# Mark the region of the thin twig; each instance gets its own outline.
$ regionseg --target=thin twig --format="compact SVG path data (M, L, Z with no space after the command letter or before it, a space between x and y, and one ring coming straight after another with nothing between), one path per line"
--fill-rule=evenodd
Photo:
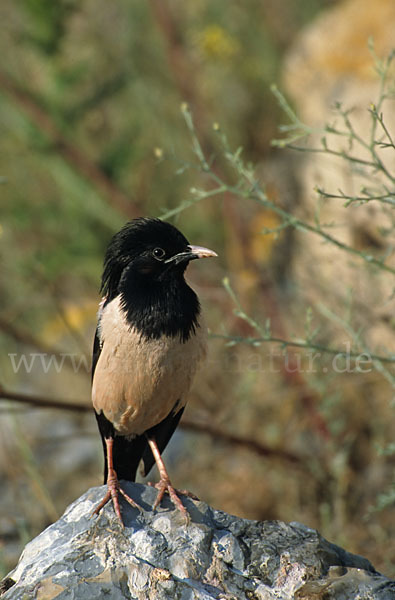
M187 419L183 419L180 424L180 428L206 434L215 439L223 441L229 444L246 448L254 452L259 455L264 456L282 459L294 463L302 464L302 458L288 451L277 448L272 448L262 443L226 432L211 424L204 424L193 421ZM90 413L94 410L91 405L84 404L83 402L67 401L45 398L28 394L8 391L0 386L0 399L23 403L39 408L49 408L74 412L86 413Z
M353 203L358 203L365 204L372 201L377 201L381 203L388 204L395 207L395 192L375 195L371 194L364 196L350 196L342 192L338 194L327 192L321 188L316 188L317 193L322 197L326 199L340 199L346 201L347 206Z
M246 337L212 333L209 336L214 339L221 339L236 344L245 344L255 346L255 347L263 343L276 343L285 348L289 347L294 348L298 348L306 350L314 350L330 355L359 360L363 357L373 361L378 361L386 363L395 364L395 356L391 356L387 357L382 355L373 354L366 350L361 350L360 352L350 351L345 351L306 341L298 341L288 340L273 336L266 337Z
M9 391L0 386L0 399L14 401L12 402L24 403L41 408L49 408L58 409L75 412L91 412L93 407L82 402L56 400L39 396L16 392Z
M279 458L294 463L302 463L302 459L295 454L279 448L272 448L255 440L249 439L226 432L209 423L200 423L183 418L180 424L182 428L208 435L214 439L222 441L234 446L239 446L250 450L259 455L274 458Z
M240 148L234 152L230 150L226 136L218 130L223 147L225 156L239 175L245 181L246 186L228 184L218 173L213 171L209 162L206 158L198 138L190 110L185 105L183 112L186 123L192 137L195 154L200 164L200 169L218 186L206 192L197 189L197 201L208 197L229 193L242 198L256 201L279 216L286 225L304 232L312 233L335 246L361 259L367 263L395 275L395 268L388 265L382 260L376 258L370 254L366 253L344 243L325 231L321 224L313 224L295 216L272 201L258 182L252 169L245 166L241 158Z

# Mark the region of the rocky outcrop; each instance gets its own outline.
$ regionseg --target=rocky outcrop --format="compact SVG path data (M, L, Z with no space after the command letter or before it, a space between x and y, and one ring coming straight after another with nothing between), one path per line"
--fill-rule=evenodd
M293 598L304 599L366 599L394 600L395 584L377 572L367 559L351 554L321 537L316 531L296 522L288 524L277 521L259 522L238 518L216 510L201 502L184 499L190 515L189 524L166 498L163 506L154 513L151 508L157 492L152 488L137 484L124 483L124 489L138 501L145 510L140 512L122 503L125 527L121 528L109 504L98 517L91 518L92 510L102 497L106 488L92 488L70 506L61 518L27 545L15 570L4 580L2 600L99 599L171 599L284 600Z

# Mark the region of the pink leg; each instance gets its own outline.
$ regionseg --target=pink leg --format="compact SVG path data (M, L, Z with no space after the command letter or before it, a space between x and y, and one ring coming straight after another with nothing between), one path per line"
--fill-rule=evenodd
M185 492L178 492L172 485L166 468L156 442L154 438L147 438L159 472L160 480L157 484L149 484L158 489L158 494L153 507L154 511L158 506L163 498L165 492L168 492L173 503L181 512L185 517L188 522L189 520L189 516L186 509L182 503L178 495L180 493L193 497L193 495Z
M137 503L125 493L120 486L116 473L113 467L113 438L107 438L105 439L107 451L107 469L108 467L107 486L108 490L102 501L97 506L91 514L98 514L103 507L111 500L113 504L115 512L119 520L122 527L124 527L119 501L118 494L119 492L131 506L140 510L141 512L142 508Z

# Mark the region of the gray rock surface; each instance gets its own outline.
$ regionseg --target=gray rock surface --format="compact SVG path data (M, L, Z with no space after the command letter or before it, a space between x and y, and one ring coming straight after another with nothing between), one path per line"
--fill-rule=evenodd
M104 487L92 488L70 506L61 518L27 545L17 566L4 581L3 590L15 582L2 596L2 600L56 600L73 599L95 600L102 598L117 600L125 599L234 600L284 600L293 598L314 600L367 599L395 600L395 584L377 572L367 559L349 553L322 538L316 531L295 522L288 524L277 521L258 522L235 517L213 509L204 503L183 498L191 517L189 525L167 498L156 512L150 510L157 493L154 489L139 484L123 483L124 488L145 510L141 513L122 502L125 526L122 530L109 504L98 517L90 518L92 510L106 492Z

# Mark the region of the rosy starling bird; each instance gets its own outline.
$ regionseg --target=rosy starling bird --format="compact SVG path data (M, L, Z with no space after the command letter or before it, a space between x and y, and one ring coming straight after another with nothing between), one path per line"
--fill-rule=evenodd
M161 480L156 485L158 492L154 508L158 506L167 491L174 503L187 517L187 512L171 482L161 455L180 421L195 373L206 352L206 329L201 313L198 297L185 281L184 274L190 260L218 256L215 252L203 247L191 245L181 232L170 224L154 218L138 218L126 224L111 240L105 255L101 289L103 296L99 311L93 351L92 382L92 399L103 444L105 459L105 481L108 491L93 513L98 513L107 502L112 500L116 514L123 525L119 500L119 493L134 507L141 508L122 488L120 480L135 481L137 469L142 460L143 475L147 475L156 462Z

